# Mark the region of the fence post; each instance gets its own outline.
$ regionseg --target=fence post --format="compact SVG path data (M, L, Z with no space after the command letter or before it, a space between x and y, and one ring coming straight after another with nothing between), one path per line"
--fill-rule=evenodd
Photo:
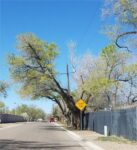
M105 124L104 129L104 136L107 137L108 135L108 128Z

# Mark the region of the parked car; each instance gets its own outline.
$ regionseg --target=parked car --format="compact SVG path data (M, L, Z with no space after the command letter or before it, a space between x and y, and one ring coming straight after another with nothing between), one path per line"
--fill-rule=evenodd
M53 117L51 117L50 120L50 122L55 122L55 118Z

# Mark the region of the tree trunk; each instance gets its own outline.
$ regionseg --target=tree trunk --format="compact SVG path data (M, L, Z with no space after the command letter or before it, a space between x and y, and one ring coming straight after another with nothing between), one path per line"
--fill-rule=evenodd
M72 124L73 128L78 129L80 129L80 111L76 112L73 114L73 120Z
M62 96L62 98L66 104L67 107L72 114L74 119L73 118L72 126L76 129L80 128L80 111L76 108L74 99L73 98L69 93L70 92L66 92L60 85L59 82L55 79L53 75L52 76L53 80L57 87L58 87L58 92L59 90L58 94ZM71 120L71 116L67 116L68 119Z

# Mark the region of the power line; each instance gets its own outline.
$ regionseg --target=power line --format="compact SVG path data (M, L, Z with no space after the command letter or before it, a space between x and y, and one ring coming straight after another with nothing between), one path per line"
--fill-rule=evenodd
M92 13L91 17L87 26L81 37L79 41L78 47L82 47L83 43L83 42L85 39L85 38L89 32L89 30L91 27L95 17L97 13L97 11L94 12L96 13ZM97 6L95 9L96 11Z

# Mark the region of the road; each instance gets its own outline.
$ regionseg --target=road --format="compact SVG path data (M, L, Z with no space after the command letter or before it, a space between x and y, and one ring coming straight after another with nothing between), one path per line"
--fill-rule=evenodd
M77 141L70 137L65 130L55 125L53 124L55 123L45 123L35 122L33 123L24 123L20 125L14 126L7 128L0 129L0 150L84 150Z

